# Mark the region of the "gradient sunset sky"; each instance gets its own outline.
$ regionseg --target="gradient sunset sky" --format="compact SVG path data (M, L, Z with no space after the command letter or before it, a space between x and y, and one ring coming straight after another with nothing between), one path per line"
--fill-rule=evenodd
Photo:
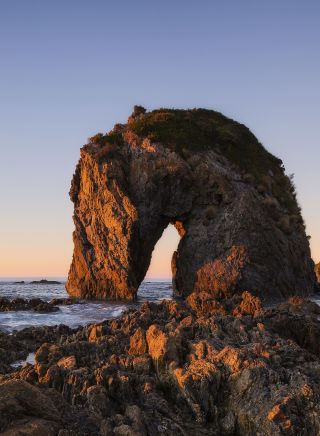
M1 200L0 231L0 277L66 276L72 255L72 205L68 196L70 181L79 157L79 149L94 133L108 131L115 122L125 122L135 103L150 109L161 107L203 107L215 109L247 125L267 148L283 160L288 174L294 173L298 196L311 240L312 254L315 261L320 261L320 207L318 199L320 151L319 142L320 110L320 2L287 0L251 1L162 0L158 1L5 0L0 2L0 92L0 196ZM170 277L170 258L179 241L175 228L169 228L158 243L148 277Z

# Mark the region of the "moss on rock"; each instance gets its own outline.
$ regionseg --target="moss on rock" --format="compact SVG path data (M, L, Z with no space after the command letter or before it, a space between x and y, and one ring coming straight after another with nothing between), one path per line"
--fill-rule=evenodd
M186 110L162 108L151 112L144 113L130 119L129 129L140 136L149 138L151 141L163 143L172 150L178 153L183 157L187 154L204 150L212 150L221 154L241 169L246 176L250 175L251 179L256 181L257 186L263 186L267 177L272 180L270 184L272 193L283 207L291 213L298 212L290 180L284 173L284 168L281 160L268 152L247 127L215 111L206 109L192 109Z

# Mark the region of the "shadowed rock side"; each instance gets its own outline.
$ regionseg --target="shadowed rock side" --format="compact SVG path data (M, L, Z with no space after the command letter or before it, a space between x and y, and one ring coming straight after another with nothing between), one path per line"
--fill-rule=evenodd
M230 299L217 299L204 292L191 294L185 302L165 301L159 304L144 303L139 311L130 310L119 319L72 330L64 326L26 329L11 335L0 334L0 392L0 433L6 435L99 436L191 436L195 435L230 436L260 436L301 435L316 436L320 434L320 379L319 308L316 304L298 297L265 310L259 298L245 291L241 296L235 295ZM3 357L9 362L19 351L22 355L26 350L36 351L34 365L27 364L15 371L1 364ZM1 358L1 350L4 346L7 350Z
M81 151L81 157L74 176L70 193L74 206L74 252L66 289L72 295L84 298L134 299L138 288L148 269L154 247L169 223L173 223L182 237L172 260L174 295L184 297L195 291L205 291L218 296L229 296L247 289L265 299L281 298L297 293L307 295L314 291L315 277L307 238L291 180L284 173L282 162L267 152L247 128L216 112L201 109L184 111L163 109L148 113L138 106L126 125L118 125L107 135L97 134Z
M315 265L315 272L318 284L319 282L320 284L320 263L319 263Z

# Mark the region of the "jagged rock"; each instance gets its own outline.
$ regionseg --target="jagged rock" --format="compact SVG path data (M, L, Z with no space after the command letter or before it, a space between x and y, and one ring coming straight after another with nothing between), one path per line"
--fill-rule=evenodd
M67 284L68 291L71 295L85 298L134 299L138 288L148 269L154 246L169 223L174 224L180 234L181 240L172 260L174 295L186 296L194 291L210 293L216 297L227 296L247 290L265 299L281 298L299 293L309 295L314 291L315 279L308 241L291 181L285 174L281 161L268 153L246 127L213 111L198 109L187 111L163 109L147 113L137 106L128 124L118 125L108 135L98 134L81 150L81 156L72 182L70 196L74 204L74 253Z
M148 348L147 344L146 337L144 330L142 328L138 328L134 334L130 339L130 348L128 352L129 354L134 355L142 355L146 353Z
M28 300L20 298L10 300L6 298L2 297L0 299L0 312L7 311L20 311L33 310L37 312L47 313L59 311L59 309L55 304L49 303L37 298Z
M177 339L174 335L166 333L162 330L156 324L152 324L146 332L146 339L148 346L148 351L151 357L156 364L157 368L162 368L164 361L170 362L175 361L176 363L179 359L178 354Z
M64 305L81 304L81 301L77 300L73 298L58 298L54 299L49 302L44 301L39 298L30 299L16 298L11 300L4 297L0 297L0 312L9 311L22 311L31 310L42 313L47 313L59 311L58 305Z
M217 301L215 297L210 294L206 292L202 291L203 292L194 292L188 296L187 301L188 305L195 311L198 316L209 314L226 314L225 308L223 306L219 301Z
M261 300L257 297L252 296L248 291L245 291L242 295L242 300L238 307L237 306L233 312L233 315L241 317L246 315L259 316L262 314L262 309Z
M320 431L320 386L319 307L314 303L300 297L291 298L286 302L265 309L258 298L245 291L243 295L219 300L221 310L198 311L199 303L195 295L186 302L145 303L139 310L130 310L119 319L81 328L65 334L64 328L50 343L43 343L36 353L36 363L0 377L0 431L9 432L3 434L44 434L43 429L47 426L47 434L58 434L64 436L115 435L115 434L168 436L199 435L304 435L317 436ZM94 328L103 333L93 342L91 335ZM190 308L189 301L197 303ZM205 302L206 295L202 295L201 300ZM133 355L133 351L144 354Z
M55 341L62 336L66 337L77 331L77 329L72 329L64 325L57 326L29 327L11 334L0 332L0 374L6 373L14 371L14 369L11 365L16 363L16 366L22 365L27 358L28 354L36 351L43 342L48 341L54 342Z
M66 357L62 357L57 363L57 366L60 367L67 369L72 369L76 368L77 365L75 356L70 356Z

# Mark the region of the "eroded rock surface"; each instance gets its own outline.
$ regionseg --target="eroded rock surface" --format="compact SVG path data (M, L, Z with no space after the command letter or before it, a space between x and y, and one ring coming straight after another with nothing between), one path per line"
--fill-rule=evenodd
M97 134L81 151L81 157L74 176L70 193L74 206L74 253L67 284L68 292L72 295L87 298L134 299L138 288L148 269L154 246L169 223L173 223L182 238L172 260L174 295L186 296L193 292L208 292L216 296L230 296L248 289L264 299L281 298L296 294L312 294L316 282L303 222L296 200L292 182L285 174L281 161L267 152L247 128L215 112L201 109L184 111L164 109L148 113L138 107L125 125L118 125L107 135Z
M47 335L35 354L36 365L27 365L18 371L0 376L0 431L7 435L16 434L74 436L105 436L128 435L132 436L225 435L249 436L302 435L315 436L320 433L320 387L319 306L298 296L271 308L264 308L259 299L248 292L230 298L217 300L214 305L211 294L199 293L190 295L187 302L165 301L159 304L145 302L139 311L131 310L120 318L74 330L60 327L60 337L57 330L51 330L52 336Z
M318 283L320 283L320 263L319 263L315 265L315 272L317 279Z
M57 326L29 327L22 330L14 332L10 334L0 331L0 374L12 372L15 370L11 365L12 363L25 361L29 353L34 353L43 342L48 341L52 342L56 341L61 337L72 334L76 331L64 325Z

